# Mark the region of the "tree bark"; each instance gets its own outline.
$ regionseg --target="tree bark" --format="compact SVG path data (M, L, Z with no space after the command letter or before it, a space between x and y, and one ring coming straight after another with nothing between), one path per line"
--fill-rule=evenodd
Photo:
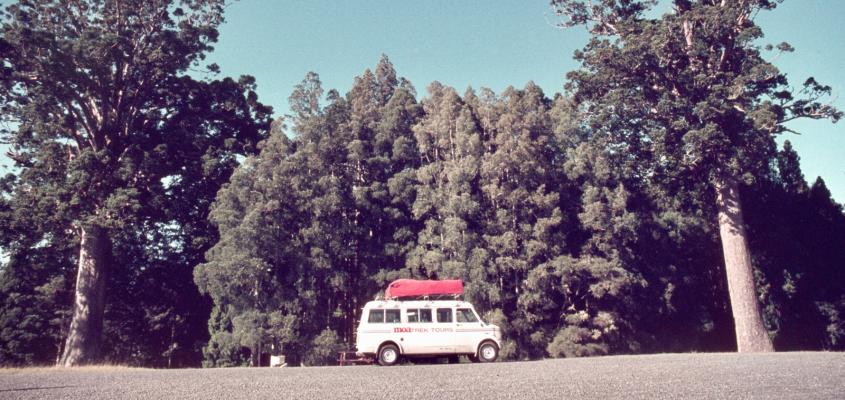
M262 344L260 340L255 343L254 348L251 355L251 367L259 367L261 366L261 362Z
M739 192L739 183L734 179L728 179L714 182L717 196L718 220L728 285L732 314L734 319L737 345L738 352L774 352L772 342L764 326L762 316L758 302L750 254L748 246Z
M107 268L107 254L109 250L109 240L105 228L94 226L81 228L81 238L73 315L68 332L63 354L58 364L65 367L88 364L98 361L101 349L105 295L105 288Z

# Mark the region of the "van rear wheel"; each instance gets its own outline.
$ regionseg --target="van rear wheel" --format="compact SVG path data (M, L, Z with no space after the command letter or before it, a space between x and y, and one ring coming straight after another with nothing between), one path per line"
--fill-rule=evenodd
M478 357L479 361L484 363L493 362L497 359L499 350L497 344L490 342L483 342L479 348Z
M378 361L380 365L385 366L390 366L394 365L398 362L399 358L399 353L398 348L392 344L388 344L381 347L378 354Z

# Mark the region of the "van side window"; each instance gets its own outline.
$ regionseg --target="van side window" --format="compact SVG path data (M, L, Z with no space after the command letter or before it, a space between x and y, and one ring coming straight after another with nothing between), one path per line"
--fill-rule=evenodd
M384 310L382 309L373 309L369 310L368 323L384 323Z
M467 308L458 308L457 311L457 322L466 323L471 323L478 322L477 318L471 309Z
M388 323L399 323L400 321L400 310L398 309L389 309L385 311L385 322Z
M438 308L437 311L437 322L444 323L450 323L453 321L452 314L452 309L448 308Z
M408 323L417 323L419 322L424 323L428 323L432 322L432 314L430 309L408 309L406 312L408 319Z

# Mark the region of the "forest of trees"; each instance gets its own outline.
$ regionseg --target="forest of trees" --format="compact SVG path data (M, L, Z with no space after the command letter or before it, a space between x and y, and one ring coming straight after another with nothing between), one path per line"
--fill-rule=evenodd
M335 351L352 347L359 309L397 278L464 279L466 295L487 320L504 328L503 360L658 352L764 350L845 350L845 214L819 177L809 184L789 140L775 141L793 118L839 119L843 114L819 101L832 90L809 78L797 93L764 54L792 50L788 44L767 47L752 17L757 11L775 8L776 1L752 0L724 4L707 0L674 0L672 13L651 19L644 15L652 1L607 1L592 9L582 0L552 1L563 27L586 25L593 38L575 57L583 67L568 74L564 92L548 95L532 82L497 93L487 89L462 91L434 81L421 94L385 57L355 78L347 94L323 87L318 74L309 73L288 98L291 114L271 121L272 109L258 101L254 78L196 78L188 70L200 66L217 38L225 3L213 0L112 1L21 1L9 7L0 30L2 136L15 169L0 181L0 247L5 255L0 272L0 365L115 363L159 367L255 365L266 354L285 354L289 364L330 364ZM729 279L747 279L744 293ZM751 297L752 308L741 309L742 295Z

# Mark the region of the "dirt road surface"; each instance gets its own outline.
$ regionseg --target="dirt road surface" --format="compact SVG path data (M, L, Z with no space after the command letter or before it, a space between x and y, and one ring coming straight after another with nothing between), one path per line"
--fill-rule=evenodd
M320 399L436 399L440 400L491 399L777 399L845 399L845 353L778 353L770 354L676 354L567 359L486 364L456 364L298 368L255 368L161 370L118 368L0 370L0 399Z

